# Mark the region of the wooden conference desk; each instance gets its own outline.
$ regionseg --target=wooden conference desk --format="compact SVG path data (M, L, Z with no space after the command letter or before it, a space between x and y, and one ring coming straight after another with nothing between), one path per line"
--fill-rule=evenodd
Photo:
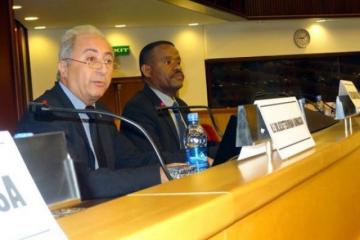
M360 123L360 119L353 119L354 134L345 139L343 131L343 123L339 123L314 135L316 147L285 161L280 161L276 156L270 165L264 157L260 157L238 163L234 161L212 168L202 173L143 190L130 195L113 200L60 219L57 221L70 239L120 239L124 238L143 239L256 239L360 239Z

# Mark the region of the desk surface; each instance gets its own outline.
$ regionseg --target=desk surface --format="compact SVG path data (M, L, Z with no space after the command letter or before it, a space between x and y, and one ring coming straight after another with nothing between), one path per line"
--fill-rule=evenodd
M344 126L341 122L313 135L316 143L315 147L311 149L284 161L280 160L275 151L273 155L273 161L269 163L264 155L240 162L232 161L209 169L204 172L146 189L90 208L76 214L59 219L58 222L70 239L116 239L125 238L148 239L200 239L209 238L275 199L284 193L322 171L360 147L360 132L355 132L360 129L360 119L353 119L354 133L349 137L344 137Z

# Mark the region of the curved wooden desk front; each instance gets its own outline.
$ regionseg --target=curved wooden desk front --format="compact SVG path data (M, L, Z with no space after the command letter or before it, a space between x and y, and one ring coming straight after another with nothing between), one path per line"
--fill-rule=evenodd
M59 219L59 223L70 239L120 239L124 238L141 239L252 239L360 239L360 141L359 124L355 118L354 123L354 135L344 138L343 124L339 123L314 135L316 147L285 161L280 161L276 155L270 165L264 156L238 163L234 161L212 168L202 173L140 191L85 210L79 213Z

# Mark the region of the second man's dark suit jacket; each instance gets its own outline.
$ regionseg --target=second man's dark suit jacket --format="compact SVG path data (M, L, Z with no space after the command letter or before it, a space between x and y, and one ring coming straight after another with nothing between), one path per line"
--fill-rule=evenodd
M113 197L123 195L153 185L160 183L159 167L158 162L154 153L144 154L138 151L125 136L118 132L112 120L104 117L99 124L102 145L106 156L107 167L94 170L90 170L88 166L88 160L91 156L92 152L89 146L82 123L77 113L46 113L35 114L31 112L26 112L21 120L18 124L16 133L25 132L39 133L57 131L64 131L66 138L68 151L74 161L82 198L84 199L105 198ZM63 91L57 82L54 87L46 92L34 101L41 102L45 102L54 107L74 108L71 102ZM96 106L98 110L105 110L104 106L97 103Z
M168 110L159 111L158 108L163 106L162 102L158 96L151 90L149 86L145 84L144 89L136 94L133 98L129 100L125 106L123 113L123 116L133 120L138 123L147 130L162 152L174 152L173 159L166 158L167 163L176 162L185 162L185 151L180 149L179 138L173 121ZM125 134L129 139L133 141L135 145L147 152L151 147L149 143L143 138L137 130L126 124L122 123L121 126L121 132ZM187 106L187 104L179 98L176 99L180 106ZM184 119L186 122L186 114L190 111L186 110L182 110L181 112Z

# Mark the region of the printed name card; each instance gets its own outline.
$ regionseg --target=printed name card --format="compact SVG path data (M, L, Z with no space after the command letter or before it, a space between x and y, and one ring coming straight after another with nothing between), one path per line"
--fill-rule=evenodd
M355 107L356 111L356 113L359 113L360 111L360 94L359 94L357 89L355 86L352 81L344 80L340 80L339 88L339 92L338 95L341 96L348 95L350 98Z
M260 100L255 101L263 118L273 143L274 147L278 152L282 160L290 157L314 146L315 143L308 129L304 118L301 112L300 107L295 97L288 97L282 98Z
M0 239L20 239L24 240L53 239L67 239L67 238L51 214L35 184L11 136L8 132L0 132L0 153L1 157L0 162L0 227L1 225Z

